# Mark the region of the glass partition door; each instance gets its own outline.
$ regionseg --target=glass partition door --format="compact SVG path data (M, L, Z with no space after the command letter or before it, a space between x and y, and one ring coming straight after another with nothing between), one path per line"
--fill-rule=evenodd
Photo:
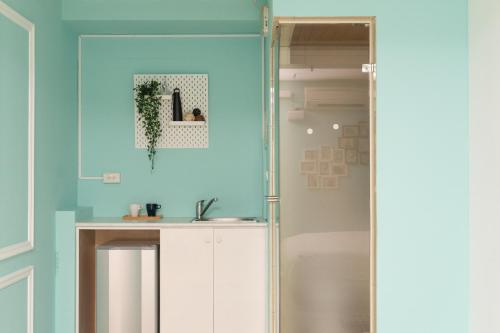
M276 277L278 331L282 333L365 333L374 331L373 283L374 169L374 154L373 79L372 66L362 66L373 63L373 21L369 19L365 22L310 22L294 20L277 25L274 54L278 63L275 69L278 78L274 85L274 133L269 134L276 151L276 187L280 201L279 212L274 215L273 225L276 236L275 253L278 266Z

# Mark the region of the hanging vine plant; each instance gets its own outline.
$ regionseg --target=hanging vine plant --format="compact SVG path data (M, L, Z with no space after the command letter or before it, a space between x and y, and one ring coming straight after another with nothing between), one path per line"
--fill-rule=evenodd
M152 80L139 85L134 88L136 92L136 96L135 100L139 116L139 119L142 123L148 143L147 147L148 151L148 157L151 162L151 170L154 171L154 165L156 152L156 146L162 132L160 122L159 115L161 103L160 88L161 85L159 81Z

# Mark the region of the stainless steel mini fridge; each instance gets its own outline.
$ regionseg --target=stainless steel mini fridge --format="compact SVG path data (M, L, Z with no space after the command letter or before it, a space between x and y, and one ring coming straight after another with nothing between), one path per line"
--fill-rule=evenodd
M158 244L141 242L113 242L96 247L96 333L158 333L159 324L158 319Z

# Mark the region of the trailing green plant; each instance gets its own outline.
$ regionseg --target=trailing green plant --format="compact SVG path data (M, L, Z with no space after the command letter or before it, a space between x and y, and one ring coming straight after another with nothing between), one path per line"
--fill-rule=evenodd
M135 100L139 116L139 119L142 123L148 143L147 147L148 151L148 157L151 162L151 170L154 170L154 165L156 152L156 146L162 132L160 122L159 115L161 103L160 88L160 82L154 80L148 81L135 87L136 95Z

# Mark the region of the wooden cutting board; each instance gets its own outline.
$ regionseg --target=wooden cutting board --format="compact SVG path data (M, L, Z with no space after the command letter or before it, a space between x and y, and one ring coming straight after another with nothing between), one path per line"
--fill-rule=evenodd
M160 215L156 216L151 216L143 215L135 217L133 217L129 215L126 215L121 218L125 221L145 221L143 222L150 221L157 221L163 218L164 217Z

